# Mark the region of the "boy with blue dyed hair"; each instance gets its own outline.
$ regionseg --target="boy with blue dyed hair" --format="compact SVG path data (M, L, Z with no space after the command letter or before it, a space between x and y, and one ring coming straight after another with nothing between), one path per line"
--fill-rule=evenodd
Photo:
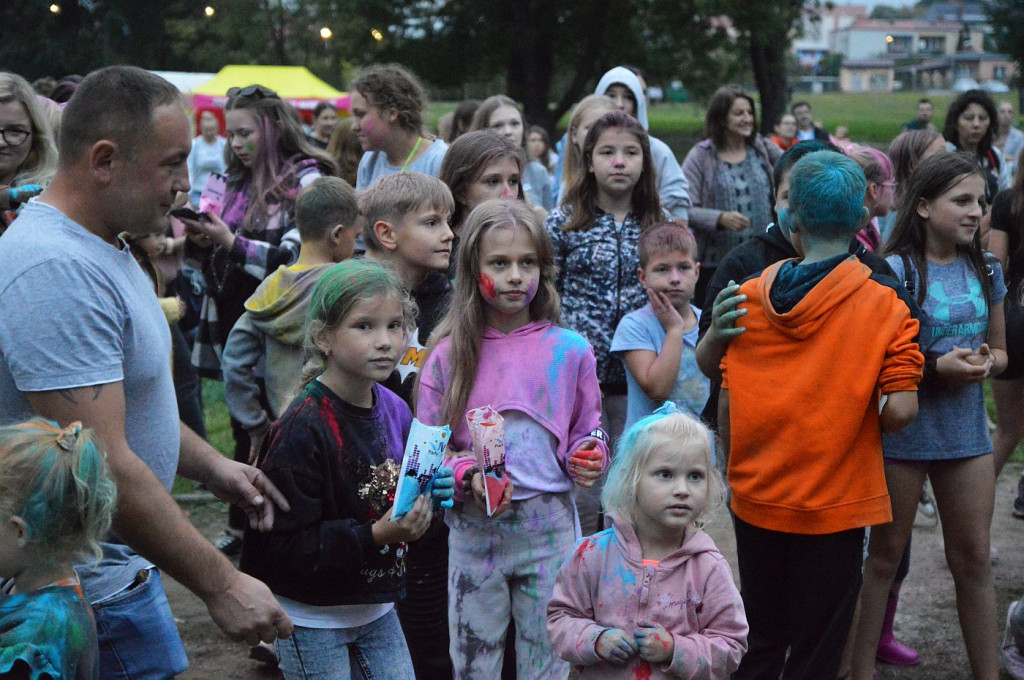
M733 679L779 676L827 678L836 677L860 587L864 527L891 521L891 509L883 469L880 432L900 430L915 418L923 360L916 341L919 325L897 293L898 281L877 275L849 252L850 241L869 218L862 204L867 184L861 168L841 154L822 150L798 160L790 175L789 206L779 210L779 223L801 258L779 261L742 285L745 332L733 338L721 363L722 387L719 405L720 433L726 455L743 598L750 626L749 649Z

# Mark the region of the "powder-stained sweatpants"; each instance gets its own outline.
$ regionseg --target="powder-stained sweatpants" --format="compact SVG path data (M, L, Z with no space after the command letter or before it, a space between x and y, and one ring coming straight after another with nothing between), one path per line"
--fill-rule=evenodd
M449 612L450 650L456 679L494 680L500 676L509 616L515 619L517 676L519 680L566 680L571 666L554 655L547 635L546 610L560 566L575 544L575 513L570 494L546 494L522 501L516 501L498 518L489 518L470 502L445 514L449 529Z

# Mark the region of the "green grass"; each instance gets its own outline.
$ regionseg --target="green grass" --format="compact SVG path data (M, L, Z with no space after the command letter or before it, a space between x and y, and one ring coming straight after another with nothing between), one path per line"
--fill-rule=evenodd
M222 454L229 458L233 458L234 444L230 424L230 419L224 399L224 390L223 383L212 380L202 379L202 398L204 410L204 419L207 430L208 441ZM195 483L185 478L177 476L172 489L173 494L191 493L196 491Z
M806 99L812 106L815 119L831 132L841 125L849 127L851 140L886 146L901 130L903 124L915 116L917 100L926 95L920 92L895 92L891 93L865 93L849 94L835 93L815 95L794 94L794 99ZM696 139L701 137L705 107L695 103L680 104L660 104L649 108L650 131L657 137L683 137ZM941 128L947 108L953 97L949 94L927 95L934 105L936 125ZM440 116L454 110L456 102L438 102L429 104L425 118L433 127ZM1017 92L993 96L997 100L1017 101ZM568 119L564 116L559 125L560 129L565 129Z

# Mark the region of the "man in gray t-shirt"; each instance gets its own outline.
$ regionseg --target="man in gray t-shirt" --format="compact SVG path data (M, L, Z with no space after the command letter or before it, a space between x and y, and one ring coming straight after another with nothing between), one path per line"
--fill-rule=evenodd
M227 635L254 643L290 634L292 624L265 585L240 572L193 528L169 493L175 472L204 482L216 495L246 507L254 527L270 530L275 504L287 509L278 491L255 469L226 459L179 421L171 376L170 333L150 283L121 240L119 233L145 234L165 229L168 211L178 192L188 192L186 161L190 148L188 124L177 90L167 81L134 67L112 67L89 74L65 110L60 141L60 165L49 187L24 210L0 241L0 421L8 423L39 415L66 425L76 419L97 432L119 491L112 538L103 545L104 560L77 568L98 624L101 677L169 677L184 670L188 663L154 565L174 577L203 600L215 621Z

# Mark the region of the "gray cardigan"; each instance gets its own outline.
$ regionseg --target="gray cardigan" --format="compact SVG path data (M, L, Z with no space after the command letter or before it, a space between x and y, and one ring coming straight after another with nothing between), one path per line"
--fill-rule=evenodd
M690 149L682 165L682 171L689 185L689 192L692 204L689 210L689 226L696 233L703 263L706 250L710 251L718 241L734 239L738 236L743 241L744 231L738 234L721 232L717 227L718 218L725 210L714 207L728 204L728 197L722 195L723 187L717 181L721 161L718 157L717 149L711 139L705 139ZM775 163L782 154L778 146L758 134L750 145L754 151L760 166L767 175L769 187L772 187L772 173ZM712 255L706 266L715 267L720 258Z

